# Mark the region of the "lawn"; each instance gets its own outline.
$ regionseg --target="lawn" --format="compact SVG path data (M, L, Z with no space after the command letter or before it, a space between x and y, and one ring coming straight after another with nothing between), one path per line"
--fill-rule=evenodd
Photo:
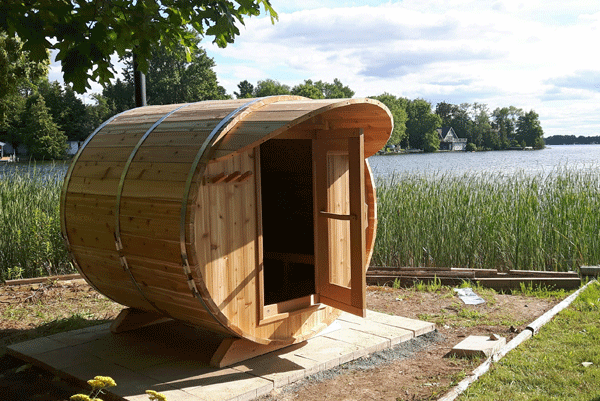
M549 323L542 327L538 334L512 351L492 367L489 372L468 388L458 400L567 400L596 401L600 400L600 284L596 282L588 287L569 307L561 312Z

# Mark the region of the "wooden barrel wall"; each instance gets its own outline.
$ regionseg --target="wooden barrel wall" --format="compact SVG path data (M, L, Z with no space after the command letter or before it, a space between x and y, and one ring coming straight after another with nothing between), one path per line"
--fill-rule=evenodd
M275 341L296 342L309 337L328 325L339 315L339 311L323 305L291 313L284 319L260 320L255 301L259 292L256 273L257 231L260 216L257 212L257 146L272 138L298 133L314 133L321 130L365 128L365 155L372 155L385 144L392 128L389 111L381 103L367 99L323 100L317 101L288 96L267 98L201 102L181 105L151 106L129 110L114 117L102 125L88 138L71 164L64 183L61 202L62 231L75 265L90 284L100 292L118 303L142 310L157 312L195 326L265 344ZM371 176L368 170L366 198L369 204L367 254L372 253L376 220L376 202Z

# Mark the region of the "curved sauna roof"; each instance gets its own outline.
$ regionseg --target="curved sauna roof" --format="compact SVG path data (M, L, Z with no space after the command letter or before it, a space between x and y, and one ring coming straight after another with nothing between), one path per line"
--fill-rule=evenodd
M119 303L141 310L154 311L213 331L246 338L259 343L274 341L298 341L316 333L311 324L300 324L306 317L319 329L337 316L330 307L306 310L283 321L270 321L266 317L258 327L255 309L249 306L257 292L255 257L259 219L257 193L259 182L252 157L255 148L269 139L322 139L352 136L360 129L364 135L364 157L370 157L386 144L393 128L393 118L384 104L372 99L337 99L315 100L292 96L275 96L266 98L209 101L175 105L147 106L126 111L109 119L88 137L73 160L65 178L61 200L62 232L75 264L87 281L100 292ZM367 170L366 203L373 204L368 210L367 247L373 246L376 214L373 184ZM227 259L236 252L244 261L236 266ZM209 222L219 207L221 216L218 221ZM227 269L235 270L237 275L226 273Z
M393 128L393 119L389 110L379 101L366 98L360 99L335 99L313 100L305 98L288 96L279 96L253 100L244 106L237 116L223 128L220 134L221 141L215 141L215 151L213 159L219 159L238 151L244 151L288 131L301 130L307 132L320 130L326 137L327 131L349 130L363 128L365 137L365 157L372 156L385 145Z
M207 101L188 104L151 106L129 110L114 117L102 126L96 134L103 135L124 133L131 133L131 126L151 128L153 138L161 133L168 134L172 138L156 145L169 146L176 146L179 133L184 134L196 143L203 143L211 153L210 160L216 160L254 147L287 131L300 130L307 132L320 131L326 136L328 131L363 128L365 137L365 158L373 155L386 144L393 128L393 119L388 108L379 101L367 98L357 99L333 99L315 100L294 96L272 96L267 98ZM125 144L125 141L137 141L141 135L128 135L128 138L109 137L105 139L117 139L119 144ZM161 119L159 124L152 129L151 125L159 118Z

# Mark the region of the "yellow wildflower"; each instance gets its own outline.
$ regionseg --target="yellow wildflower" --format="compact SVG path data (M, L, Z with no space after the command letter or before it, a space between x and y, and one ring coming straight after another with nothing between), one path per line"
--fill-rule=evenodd
M151 390L146 390L146 394L148 394L151 401L167 401L166 397L164 394L156 392L157 391Z
M95 390L96 389L100 389L104 388L104 384L102 381L94 379L91 379L86 382Z
M96 376L95 375L94 380L97 380L103 383L105 387L113 387L117 385L116 383L111 377L107 376Z
M70 400L73 401L91 401L90 397L88 395L80 394L76 394L72 396L71 395Z

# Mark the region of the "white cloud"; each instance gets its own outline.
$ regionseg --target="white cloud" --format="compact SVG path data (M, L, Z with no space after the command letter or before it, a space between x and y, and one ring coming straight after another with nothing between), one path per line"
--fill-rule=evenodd
M491 2L464 0L405 0L396 2L375 0L309 0L302 2L287 0L272 0L273 7L279 14L279 21L273 24L265 17L247 19L236 42L224 49L216 48L207 37L203 44L217 65L215 69L220 83L232 95L240 81L247 80L254 84L259 80L270 78L293 87L307 79L331 81L336 77L356 92L357 97L389 93L410 98L424 98L434 103L445 101L452 103L487 103L490 109L510 105L538 112L546 135L562 134L597 135L599 110L591 105L600 104L600 80L595 43L590 44L590 39L600 37L600 6L589 0L502 0ZM52 63L49 79L63 81L59 63ZM92 91L101 91L101 87L93 82Z
M591 129L596 119L586 114L594 111L587 107L579 107L581 102L600 101L598 90L583 93L585 82L591 76L577 76L576 71L597 71L597 54L585 38L599 37L600 7L586 0L563 1L545 0L478 2L463 0L405 0L401 2L316 1L299 3L273 0L273 7L280 12L280 19L273 26L267 18L248 19L244 29L235 44L225 49L208 46L209 55L216 56L217 72L222 84L232 93L239 81L247 79L254 83L260 79L271 78L292 86L306 79L331 81L337 77L356 92L356 96L374 95L386 92L411 98L422 97L435 103L442 100L454 103L469 102L487 103L490 109L510 105L539 112L547 136L575 127L586 130L577 134L597 135L597 127ZM560 112L562 106L580 110L567 115ZM566 77L581 78L577 81L568 81Z

